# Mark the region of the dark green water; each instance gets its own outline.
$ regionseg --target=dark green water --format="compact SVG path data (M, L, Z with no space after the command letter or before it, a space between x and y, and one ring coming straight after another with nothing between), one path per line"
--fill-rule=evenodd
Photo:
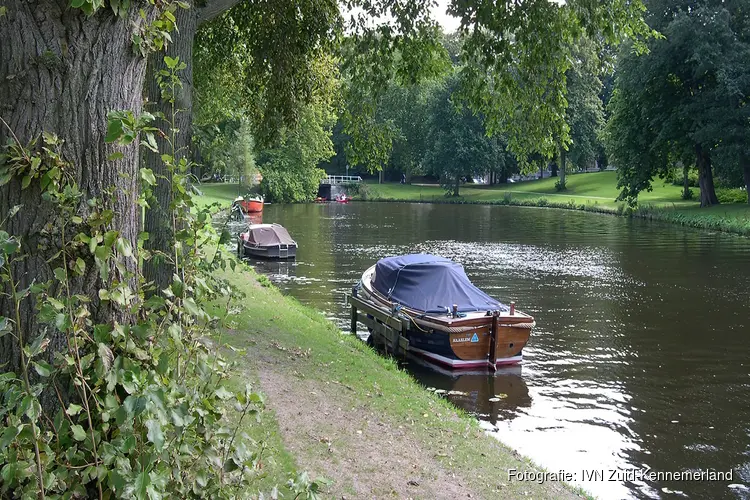
M414 252L435 253L461 262L474 283L503 302L515 300L518 308L535 316L537 324L520 367L491 376L484 374L451 375L411 361L406 367L427 387L461 392L447 397L474 414L493 435L550 470L575 473L578 484L601 498L652 497L747 498L750 492L750 240L667 225L594 214L531 208L370 203L321 205L266 206L263 221L283 223L300 245L296 263L258 263L284 291L321 310L347 330L349 313L342 299L365 269L384 256ZM661 472L712 470L733 472L732 481L609 480L609 470L645 469ZM584 471L604 469L605 480L583 481ZM506 472L498 470L498 482L507 482Z

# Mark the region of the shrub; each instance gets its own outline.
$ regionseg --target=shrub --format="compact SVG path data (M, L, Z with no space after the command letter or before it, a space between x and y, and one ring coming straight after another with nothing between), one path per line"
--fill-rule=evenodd
M566 182L561 180L558 180L555 184L555 188L558 192L566 190Z
M687 190L682 192L680 197L684 200L690 200L694 198L694 193L693 189L688 188Z
M746 191L738 188L721 188L716 190L716 194L718 199L720 203L732 204L733 203L747 203L748 199L748 195Z

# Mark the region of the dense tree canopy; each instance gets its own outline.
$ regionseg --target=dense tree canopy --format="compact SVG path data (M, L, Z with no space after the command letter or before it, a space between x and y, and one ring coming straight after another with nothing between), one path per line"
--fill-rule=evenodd
M665 36L649 43L650 54L638 57L626 51L620 57L614 93L611 104L612 116L607 128L607 142L610 155L618 167L623 199L634 200L640 191L650 189L653 177L665 174L677 162L687 165L694 163L698 169L701 205L706 206L718 203L714 188L712 163L718 152L733 157L737 169L747 149L750 124L746 103L750 92L750 81L746 61L749 53L747 11L739 2L656 2L650 3L652 22Z

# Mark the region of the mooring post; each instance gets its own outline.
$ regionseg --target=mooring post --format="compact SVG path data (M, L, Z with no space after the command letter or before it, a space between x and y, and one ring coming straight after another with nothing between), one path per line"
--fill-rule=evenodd
M351 333L356 334L357 330L357 310L355 305L352 301L351 310ZM352 297L357 298L357 286L352 286Z
M497 344L498 324L498 311L493 311L492 318L492 322L490 340L490 354L489 359L490 365L493 370L496 370L496 348Z

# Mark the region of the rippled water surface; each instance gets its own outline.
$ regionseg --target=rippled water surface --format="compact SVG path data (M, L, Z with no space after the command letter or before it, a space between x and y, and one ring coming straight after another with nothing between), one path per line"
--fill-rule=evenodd
M491 433L551 471L570 470L585 489L602 498L652 497L747 498L750 485L750 240L655 223L584 213L528 208L415 204L356 203L316 205L266 206L262 221L283 223L300 245L296 263L263 262L256 265L288 293L324 312L346 330L349 320L343 297L367 267L384 256L414 252L435 253L461 262L474 283L503 302L515 300L518 308L535 316L537 323L521 366L490 376L478 373L452 374L411 360L406 366L425 386L454 392L446 397L477 416ZM615 481L582 481L583 470L646 468L656 471L735 470L732 481L704 482L619 480ZM504 470L497 480L506 481Z

